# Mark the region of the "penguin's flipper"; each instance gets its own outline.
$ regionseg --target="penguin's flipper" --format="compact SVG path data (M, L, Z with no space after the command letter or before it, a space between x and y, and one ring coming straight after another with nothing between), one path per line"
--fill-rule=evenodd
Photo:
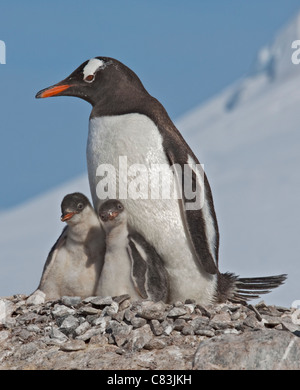
M219 235L216 217L210 187L204 171L198 161L194 162L194 158L191 163L188 158L185 162L180 155L168 150L167 155L171 166L173 170L179 193L179 199L182 216L187 234L190 240L200 267L210 274L216 274L218 270L218 257Z
M147 242L143 236L136 232L129 235L129 239L131 244L139 253L146 267L144 274L144 281L143 281L148 298L156 302L159 301L167 302L168 297L169 293L169 277L167 271L164 266L161 258L152 245L148 242Z
M146 299L148 296L146 290L146 277L147 265L145 261L141 255L135 243L129 235L129 242L127 247L127 251L129 256L131 260L132 267L131 268L131 274L132 280L136 290L142 298Z
M283 284L287 277L286 274L277 275L273 276L259 277L247 278L241 278L231 273L218 274L218 293L217 302L223 302L228 299L232 302L237 303L245 303L249 300L257 298L262 294L270 293L272 289L276 288Z
M38 288L42 290L42 286L47 277L48 273L49 275L50 270L54 265L55 261L58 251L64 244L66 240L68 232L68 226L69 225L65 226L61 234L51 249L47 257L43 270L40 282Z

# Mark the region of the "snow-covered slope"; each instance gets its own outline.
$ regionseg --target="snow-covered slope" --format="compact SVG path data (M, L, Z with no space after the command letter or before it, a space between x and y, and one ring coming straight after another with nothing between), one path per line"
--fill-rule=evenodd
M300 68L291 63L291 42L300 38L300 15L280 32L272 44L261 50L250 74L224 91L218 96L189 113L176 123L200 160L204 165L213 191L221 235L220 262L221 272L230 271L245 276L258 276L285 273L290 274L287 283L264 298L267 302L290 306L294 300L300 300L299 280L300 276L299 258L300 248L299 230L300 212L300 175L298 171L300 164ZM19 292L30 293L37 286L48 251L60 233L63 225L60 221L60 202L65 194L78 190L89 195L88 179L84 176L12 210L0 215L0 296Z
M299 205L300 195L300 89L300 66L294 65L291 60L292 51L291 46L292 41L300 37L300 15L279 33L272 45L262 49L259 53L252 72L246 77L224 91L220 95L183 117L177 124L205 166L214 194L216 210L220 225L221 239L220 267L222 271L230 270L244 276L266 275L280 273L289 273L289 278L285 285L266 297L266 301L290 305L295 300L300 300L300 246L299 233L300 209Z

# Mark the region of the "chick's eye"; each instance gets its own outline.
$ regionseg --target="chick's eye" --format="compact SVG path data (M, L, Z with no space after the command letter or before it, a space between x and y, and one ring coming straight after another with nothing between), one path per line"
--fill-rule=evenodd
M92 82L95 78L95 75L92 74L87 76L83 79L88 82Z
M80 203L77 205L77 209L82 210L83 209L83 205L84 204Z

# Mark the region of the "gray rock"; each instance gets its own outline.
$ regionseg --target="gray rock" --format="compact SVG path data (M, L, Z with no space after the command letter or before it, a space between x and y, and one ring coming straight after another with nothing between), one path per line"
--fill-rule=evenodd
M166 341L163 339L156 337L154 338L153 338L148 342L144 345L144 349L148 350L161 349L165 348L167 345Z
M160 322L157 320L151 320L150 323L150 327L152 331L155 336L159 336L163 334L164 329Z
M81 315L97 315L101 313L101 310L98 309L91 306L89 306L85 305L79 309L77 313Z
M124 320L125 310L120 311L120 309L118 312L111 315L111 318L119 322L122 322Z
M96 296L89 296L91 297L87 297L82 300L83 303L86 304L90 303L91 301L97 298L100 298Z
M265 327L272 328L280 324L281 324L282 320L281 317L273 316L263 314L265 315L262 315L263 320Z
M81 335L74 337L78 340L87 341L91 339L91 338L95 336L102 335L103 331L100 327L94 327L90 329L89 329L84 333Z
M114 320L110 320L108 324L106 330L106 331L110 336L111 334L111 341L120 347L121 346L126 342L129 335L132 329L132 325L128 325L124 323L122 324Z
M60 346L60 350L68 352L72 351L76 351L83 350L86 348L86 345L84 341L82 340L70 340Z
M81 302L81 297L77 296L64 296L61 298L61 302L65 305L69 307L78 306Z
M66 342L68 339L68 337L63 333L59 330L57 328L51 327L50 336L51 339L55 341L54 342L59 344L62 343Z
M44 303L45 302L46 294L40 290L36 290L32 295L30 295L26 301L27 305L39 305Z
M37 342L34 341L29 343L21 345L19 349L15 352L15 358L22 360L23 360L27 359L33 355L38 351L40 346L39 345Z
M119 304L119 305L125 301L129 301L130 299L130 295L128 294L124 294L119 296L113 297L113 299L114 301Z
M186 321L185 320L181 318L177 318L174 322L174 329L178 331L181 331L186 324Z
M71 315L68 315L63 321L59 329L60 329L61 332L68 336L72 335L75 333L75 329L79 326L79 322L78 319Z
M198 329L193 332L197 335L208 337L213 337L215 336L215 332L211 329Z
M134 317L131 319L131 323L134 329L135 328L139 328L145 325L146 325L147 321L146 319L138 317Z
M119 304L119 310L121 311L126 309L130 307L131 305L130 301L131 300L127 299L125 300L120 303Z
M15 304L10 301L6 299L0 299L0 324L5 324L7 320L15 310Z
M188 324L184 326L181 332L184 335L192 335L194 334L194 330L192 326L189 324Z
M107 316L103 317L97 317L92 323L93 326L95 326L99 327L102 331L102 333L104 333L106 329L107 325L111 320L111 317Z
M182 307L183 306L183 302L181 301L177 301L172 305L175 307Z
M230 334L226 334L209 339L201 342L194 357L193 365L193 369L203 370L210 369L255 370L276 370L281 369L300 370L300 339L289 332L270 329L262 331L248 332L238 335Z
M150 328L149 324L147 324L141 327L142 328L135 329L131 332L128 338L128 341L126 345L126 349L134 352L135 351L139 351L148 343L149 343L153 336L152 332Z
M133 312L130 308L126 308L124 311L124 317L126 321L131 322L132 318L134 318L136 315L137 314Z
M79 336L83 334L89 329L91 328L91 326L88 321L84 321L86 322L81 323L75 330L74 332L76 336Z
M109 297L100 298L102 297L97 297L93 299L90 301L93 305L102 309L106 306L110 305L114 302L113 301L112 297L108 296Z
M18 340L22 341L26 341L32 337L32 333L26 329L24 328L16 328L13 333L13 336L17 338Z
M165 317L164 313L165 309L165 304L161 302L158 302L154 303L151 301L146 301L142 302L141 310L138 310L138 314L139 316L148 320L163 320Z
M10 337L10 332L7 330L3 330L1 331L0 332L0 344L5 341Z
M198 329L207 327L208 323L209 323L209 319L206 317L198 317L194 319L190 322L190 324L195 332Z
M118 313L119 306L117 302L112 301L112 303L111 304L106 306L102 311L101 316L112 316Z
M56 304L55 304L54 308L52 311L52 316L56 319L63 317L67 317L66 316L75 314L75 310L64 305Z
M297 332L296 333L296 335L299 336L300 330L300 325L297 325L292 322L289 318L283 318L281 322L283 329L287 330L293 333Z
M234 311L231 315L231 320L234 321L239 319L241 315L241 312L238 310Z
M34 324L30 324L27 326L27 330L31 332L38 333L42 332L41 331L40 327Z
M251 328L257 328L259 325L259 323L256 318L254 314L252 315L248 315L244 321L243 320L243 325L247 326Z
M187 310L185 308L181 307L173 307L175 308L171 309L167 315L167 317L173 318L182 316L186 314L187 314ZM183 304L182 305L183 307Z
M211 321L218 323L218 322L229 323L231 322L231 316L229 312L227 311L221 311L221 312L214 315L211 319Z

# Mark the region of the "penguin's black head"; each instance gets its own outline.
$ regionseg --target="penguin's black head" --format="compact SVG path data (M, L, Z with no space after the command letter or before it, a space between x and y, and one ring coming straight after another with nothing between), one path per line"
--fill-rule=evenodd
M102 222L106 223L109 221L113 221L117 218L122 214L124 210L124 206L123 205L119 200L111 199L106 201L100 206L99 211L99 216Z
M61 210L62 214L61 217L61 221L66 222L70 220L75 214L79 214L88 206L90 206L90 203L87 197L81 193L76 192L76 193L69 194L64 197L61 204Z
M121 103L127 105L133 98L137 98L138 92L145 92L143 85L135 73L130 69L120 62L110 57L95 57L83 63L72 73L68 77L56 84L40 91L36 94L36 98L42 98L54 96L72 96L81 98L91 103L94 107L97 105L103 105L109 107L117 104L119 108Z

